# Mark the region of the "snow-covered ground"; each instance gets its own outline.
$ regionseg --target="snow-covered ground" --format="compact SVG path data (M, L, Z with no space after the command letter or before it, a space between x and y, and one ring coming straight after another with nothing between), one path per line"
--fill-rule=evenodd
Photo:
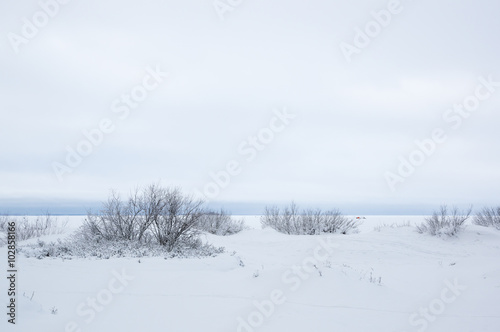
M211 258L181 259L146 258L138 259L117 258L105 260L76 259L70 260L19 257L17 325L8 324L5 305L0 331L208 331L329 331L500 331L500 231L470 224L458 238L438 238L416 233L414 227L394 227L399 224L423 222L423 216L366 216L358 234L323 236L291 236L278 233L270 229L261 229L258 217L244 216L250 228L237 235L226 237L204 235L204 239L213 244L226 247L226 253ZM2 278L0 290L6 304L7 279ZM68 226L77 227L83 217L70 217ZM6 272L7 254L4 246L0 252ZM65 235L52 235L43 240L55 239Z

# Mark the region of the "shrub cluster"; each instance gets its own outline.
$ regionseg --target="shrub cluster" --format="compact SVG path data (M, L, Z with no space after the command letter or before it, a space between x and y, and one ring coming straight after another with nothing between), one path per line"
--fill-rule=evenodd
M198 230L206 232L217 235L225 236L235 234L241 231L245 228L244 220L235 220L225 211L222 209L219 211L206 211L202 216L199 221L195 226Z
M0 236L0 246L5 244L8 225L9 222L16 222L16 240L21 241L46 235L59 234L64 232L67 225L67 221L59 222L57 218L47 213L42 216L30 217L26 216L18 217L8 216L6 215L0 216L0 233L6 233L2 236Z
M169 252L178 247L189 246L195 243L199 232L195 226L204 214L202 206L203 202L182 194L178 188L164 188L154 184L141 190L136 189L127 200L122 200L120 196L113 191L100 212L96 214L89 212L82 226L77 233L78 237L85 242L92 241L100 242L107 241L128 241L132 243L148 244L153 243L165 247Z
M221 250L202 244L199 236L201 231L207 231L214 234L223 235L233 234L243 229L243 223L233 221L230 215L223 211L219 212L206 211L203 207L203 202L185 195L177 188L166 188L153 184L142 189L136 189L125 201L117 193L113 192L98 213L89 212L83 224L74 236L74 242L84 244L83 247L71 246L68 251L80 256L119 256L123 254L135 256L144 255L143 251L153 252L157 255L163 255L167 252L177 255L182 252L193 254L197 252L202 255L215 253ZM66 243L59 243L43 248L52 250L51 256L61 250L64 252Z
M427 233L434 236L440 236L444 235L449 236L455 236L464 229L464 224L471 215L472 207L465 211L459 211L457 207L453 207L449 212L447 205L441 206L439 211L435 211L432 216L425 219L425 222L416 227L419 233Z
M500 206L495 208L490 208L486 207L481 211L477 213L473 221L476 224L481 226L490 227L490 226L494 227L499 230L500 230Z
M357 232L357 228L360 223L344 217L339 210L323 211L319 209L313 210L304 210L300 211L297 205L293 202L283 209L274 206L270 207L266 207L264 214L261 219L261 224L265 227L270 227L282 233L297 235L317 235L325 233L337 233L346 234L350 232Z

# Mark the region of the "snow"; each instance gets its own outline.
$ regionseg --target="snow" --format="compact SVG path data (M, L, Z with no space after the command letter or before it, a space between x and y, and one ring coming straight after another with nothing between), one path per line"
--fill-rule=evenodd
M249 229L235 235L224 237L206 234L203 239L217 246L225 246L227 252L216 257L185 259L142 258L80 259L40 259L18 256L18 320L15 327L8 323L4 312L0 331L274 331L500 331L500 231L470 224L457 238L440 238L416 233L414 227L402 226L406 223L413 225L423 221L424 216L365 216L358 234L310 236L291 236L278 233L271 229L261 229L258 216L244 216ZM52 241L65 236L81 222L84 217L68 217L70 230L65 234L42 237L43 241ZM8 287L5 278L0 284L3 295ZM87 302L89 298L97 298L95 309ZM5 267L7 254L4 246L0 251L0 257L5 257ZM51 314L51 308L57 308L57 314ZM22 243L36 243L36 238Z

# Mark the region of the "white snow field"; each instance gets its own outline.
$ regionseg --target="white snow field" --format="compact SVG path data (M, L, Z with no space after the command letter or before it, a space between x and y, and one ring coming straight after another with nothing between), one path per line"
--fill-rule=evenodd
M367 216L357 235L292 236L281 234L271 229L261 229L258 217L245 216L249 230L227 237L204 235L204 239L213 244L226 247L226 252L216 257L185 259L142 258L80 259L65 260L52 258L42 259L18 257L18 290L17 325L8 324L5 305L0 331L106 331L202 331L206 332L297 331L385 331L500 331L500 231L470 224L457 238L439 238L417 233L414 227L393 227L398 224L423 222L424 216ZM4 305L7 301L7 280L3 277L0 285ZM75 228L84 217L70 217L70 225ZM4 246L0 252L6 272L7 254ZM65 235L55 235L42 238L49 241Z

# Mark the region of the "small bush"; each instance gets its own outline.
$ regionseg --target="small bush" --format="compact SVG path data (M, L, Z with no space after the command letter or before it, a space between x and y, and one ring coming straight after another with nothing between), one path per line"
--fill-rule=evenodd
M489 208L485 207L482 211L477 213L473 221L476 224L482 226L488 227L492 226L499 230L500 230L500 205L499 207L493 208Z
M202 201L195 200L189 196L183 195L178 188L164 188L154 184L142 190L136 189L127 200L122 200L119 195L112 193L108 201L103 204L103 208L97 215L90 212L78 232L78 236L85 241L130 241L131 243L156 244L163 246L170 252L187 246L196 244L198 240L199 230L195 227L203 216Z
M282 233L297 235L317 235L325 233L337 233L346 234L349 232L356 232L359 224L353 220L345 217L337 210L333 210L324 212L319 209L313 210L304 210L300 212L296 204L293 202L282 210L275 206L270 207L266 207L264 214L261 219L261 224L265 227L270 227Z
M172 251L178 244L189 243L196 240L199 234L195 226L203 215L202 201L196 201L192 198L184 195L177 189L167 189L162 192L159 198L164 204L162 209L155 215L153 215L153 220L151 226L151 231L158 244L165 246Z
M279 208L275 206L265 208L265 212L261 219L261 223L263 227L270 227L274 229L279 232L287 234L298 234L297 231L300 227L300 219L298 209L295 203L292 202L289 207L285 207L282 212Z
M99 237L108 240L124 240L137 241L141 242L149 231L154 221L165 208L167 203L167 193L165 189L154 184L141 190L137 189L133 192L127 200L123 200L116 192L112 191L110 196L107 201L103 203L103 207L99 213L95 214L90 211L88 213L81 231L83 235L92 238Z
M48 213L42 216L30 217L25 216L19 217L5 216L0 216L0 232L5 233L3 237L0 237L0 246L5 244L8 226L8 222L15 222L16 226L16 241L21 241L46 235L59 234L63 233L65 231L68 221L59 222L57 218Z
M447 205L441 206L439 211L435 211L432 216L425 219L425 222L418 226L417 227L417 231L420 233L427 233L434 236L440 236L444 235L449 236L456 236L462 229L463 231L465 221L469 218L472 210L470 207L468 210L460 212L457 207L453 207L448 213Z
M339 210L331 210L327 211L323 214L323 233L337 233L346 234L350 232L356 233L358 230L357 228L362 222L347 218L343 216Z
M235 234L241 231L245 228L244 220L234 220L231 215L227 214L222 208L219 212L211 211L205 211L200 219L196 225L196 228L202 231L217 235L225 236Z

